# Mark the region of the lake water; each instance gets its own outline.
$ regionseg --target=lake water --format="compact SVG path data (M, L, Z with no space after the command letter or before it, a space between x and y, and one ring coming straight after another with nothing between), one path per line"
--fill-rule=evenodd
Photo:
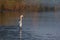
M60 40L60 12L58 11L56 12L43 12L33 13L35 12L28 13L30 12L26 13L26 14L23 19L23 23L22 32L22 39L25 40Z

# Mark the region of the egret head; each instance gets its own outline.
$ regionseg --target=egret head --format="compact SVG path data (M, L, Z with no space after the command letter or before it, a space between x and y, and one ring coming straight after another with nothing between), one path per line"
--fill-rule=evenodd
M19 17L22 18L24 16L22 15Z

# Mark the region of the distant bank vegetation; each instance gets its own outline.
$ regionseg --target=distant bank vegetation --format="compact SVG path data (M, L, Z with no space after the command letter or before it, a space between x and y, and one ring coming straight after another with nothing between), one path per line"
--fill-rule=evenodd
M43 4L38 5L34 5L30 4L32 5L26 5L23 1L23 3L15 1L10 2L8 1L4 4L0 3L0 10L6 10L19 11L25 11L34 12L38 11L36 12L48 11L54 11L55 7L43 6L41 5Z

